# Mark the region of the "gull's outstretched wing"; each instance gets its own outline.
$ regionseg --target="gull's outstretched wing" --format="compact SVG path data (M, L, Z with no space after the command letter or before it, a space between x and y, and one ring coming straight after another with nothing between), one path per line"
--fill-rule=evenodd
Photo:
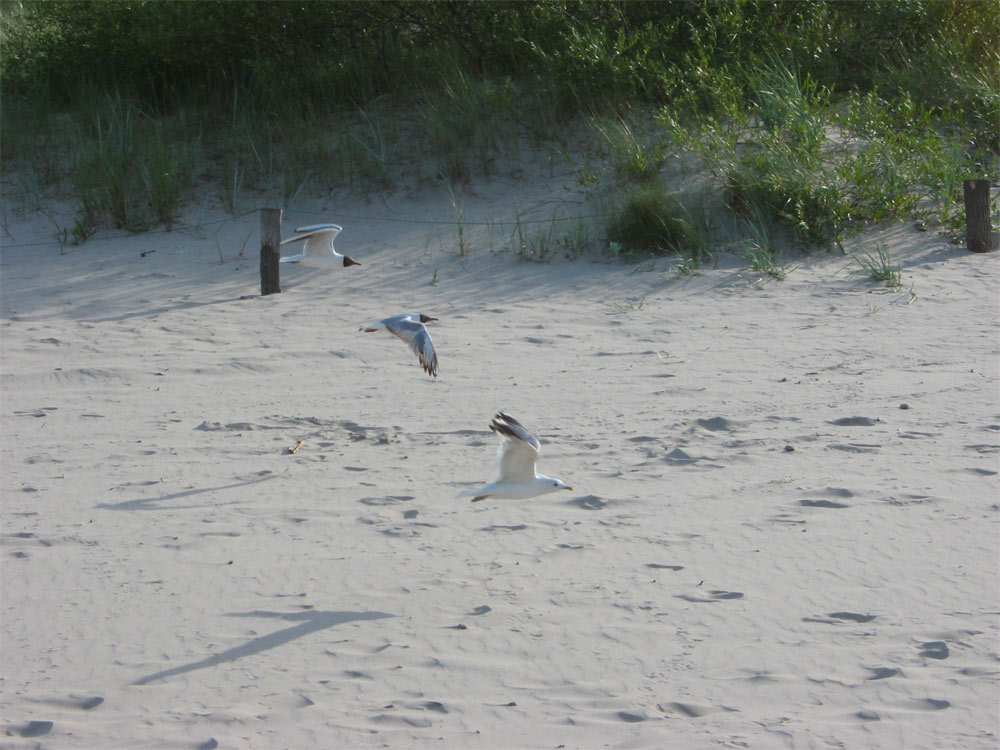
M334 254L333 241L336 236L343 229L338 224L323 224L296 228L296 235L280 242L280 245L305 240L303 255Z
M497 412L489 428L501 438L497 462L497 482L529 482L535 479L535 467L540 447L537 438L525 429L516 419L502 412Z
M408 344L418 358L425 371L432 376L437 377L438 371L438 361L431 337L425 326L417 320L413 320L410 316L405 314L386 319L382 323L386 329Z

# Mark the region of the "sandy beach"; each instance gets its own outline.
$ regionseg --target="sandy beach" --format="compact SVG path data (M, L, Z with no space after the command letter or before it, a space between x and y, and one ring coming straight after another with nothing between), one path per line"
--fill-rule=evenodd
M3 748L995 748L1000 740L1000 556L1000 253L976 255L909 224L876 229L844 245L848 251L882 242L902 268L902 288L888 291L840 251L793 257L786 281L758 278L734 252L686 277L671 271L671 258L628 264L595 254L527 263L496 240L501 222L549 217L565 181L495 180L465 193L461 258L453 203L439 186L383 199L306 200L285 212L283 229L329 221L345 227L335 244L363 264L339 272L283 266L281 295L259 296L259 217L193 207L174 231L135 235L110 231L61 252L46 218L28 212L9 221L2 243L2 740ZM471 502L455 495L491 479L497 453L489 419L501 408L521 420L543 443L538 469L576 488L529 500ZM403 311L429 314L441 377L430 378L404 344L385 333L359 333L362 324Z

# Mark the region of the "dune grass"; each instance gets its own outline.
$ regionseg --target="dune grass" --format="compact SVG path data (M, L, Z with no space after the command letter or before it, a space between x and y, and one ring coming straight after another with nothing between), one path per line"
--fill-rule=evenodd
M874 281L882 283L890 289L898 289L902 286L901 271L901 265L893 263L884 243L878 243L873 251L863 249L860 254L856 254L854 258L861 271Z
M628 193L609 219L607 233L609 240L621 247L619 254L642 253L666 255L685 254L693 258L699 258L703 243L689 211L676 195L669 193L659 184L640 185Z
M721 185L744 230L765 220L804 247L823 247L871 223L915 216L961 233L960 180L989 174L989 160L1000 147L1000 11L994 3L890 0L859 14L833 0L799 3L738 2L586 3L309 3L133 3L93 0L61 4L23 0L0 11L3 159L28 209L55 192L75 196L79 209L73 236L82 240L99 225L139 230L158 224L170 228L199 181L213 184L220 204L235 215L266 194L289 206L307 192L377 191L442 179L453 185L515 167L525 143L553 165L573 149L595 155L576 178L589 193L608 195L607 239L624 254L677 253L695 267L708 253L709 233L671 182L674 157L694 152ZM516 238L526 257L546 256L555 247L589 244L554 232Z

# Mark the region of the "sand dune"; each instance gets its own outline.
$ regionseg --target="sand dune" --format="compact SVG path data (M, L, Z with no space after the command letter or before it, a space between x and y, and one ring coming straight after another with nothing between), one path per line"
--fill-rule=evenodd
M11 224L2 250L3 747L125 748L498 747L769 747L994 748L998 741L998 472L1000 465L998 254L976 255L900 225L857 240L882 241L903 265L903 290L881 290L841 254L801 258L785 282L760 282L732 255L688 278L667 272L669 260L636 266L596 257L531 264L490 246L481 221L510 219L524 190L497 182L465 200L471 251L459 260L452 227L405 222L455 219L445 194L372 206L358 201L286 211L285 228L327 220L344 225L336 246L365 264L342 273L283 267L283 294L259 298L256 214L188 231L95 239L63 254L45 242L48 228L29 216ZM454 495L489 479L496 443L487 426L498 408L521 418L542 440L543 468L577 489L529 500L470 503ZM432 315L441 377L429 379L398 342L357 332L366 320L414 310Z

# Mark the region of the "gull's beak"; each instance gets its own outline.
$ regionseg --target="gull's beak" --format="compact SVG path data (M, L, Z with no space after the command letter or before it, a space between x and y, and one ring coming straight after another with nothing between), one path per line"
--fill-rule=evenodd
M574 490L574 488L572 487L567 486L562 489L566 490Z
M345 255L344 257L343 264L344 267L348 267L354 265L362 265L362 264L350 257Z

